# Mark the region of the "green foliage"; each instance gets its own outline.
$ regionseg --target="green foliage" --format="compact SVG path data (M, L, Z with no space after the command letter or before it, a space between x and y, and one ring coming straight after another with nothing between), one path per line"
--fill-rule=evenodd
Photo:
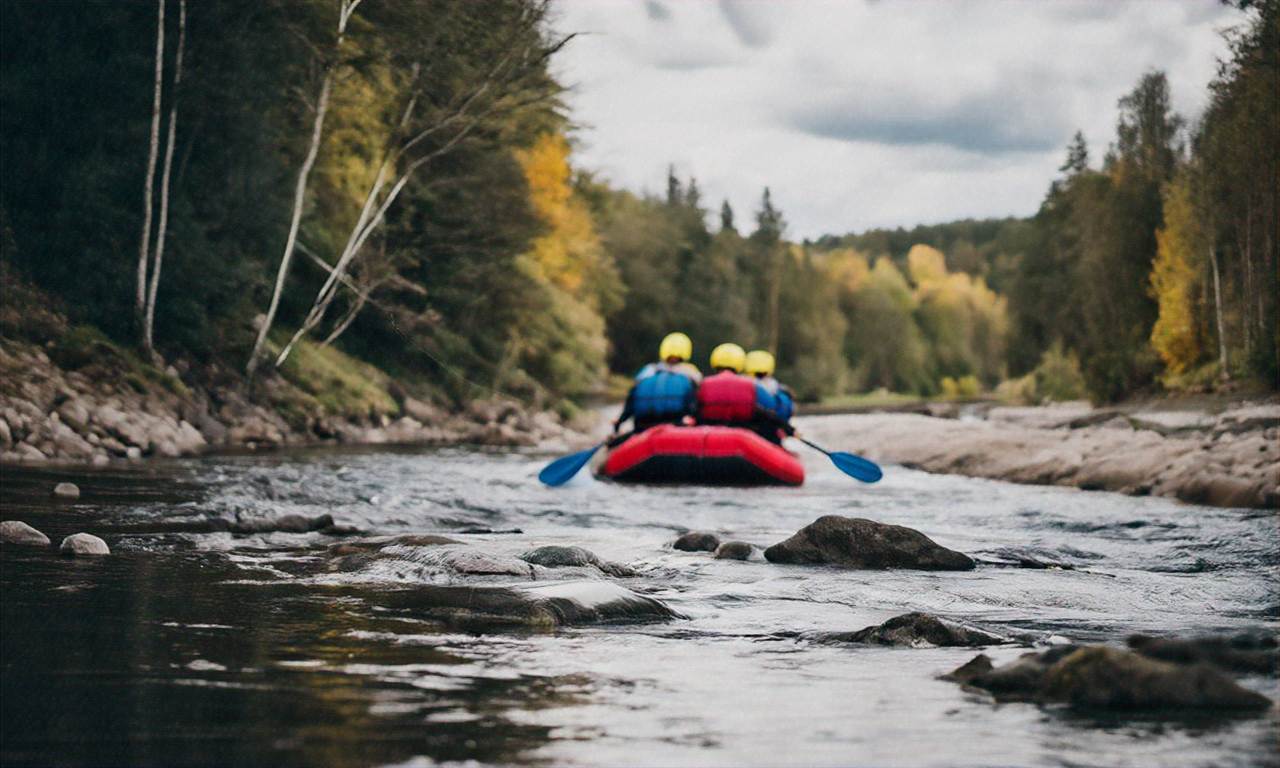
M1087 393L1085 380L1080 370L1079 361L1074 352L1064 352L1060 344L1053 344L1042 356L1039 364L1031 374L1034 384L1033 392L1039 400L1058 401L1078 400L1085 397Z
M280 370L285 379L314 399L324 414L364 418L385 414L395 414L399 409L387 389L389 379L383 372L330 346L322 346L305 340L299 343Z

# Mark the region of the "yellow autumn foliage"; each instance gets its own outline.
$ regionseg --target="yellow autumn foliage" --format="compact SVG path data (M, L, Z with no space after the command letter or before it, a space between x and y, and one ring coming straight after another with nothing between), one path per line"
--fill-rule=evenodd
M1164 227L1156 231L1157 251L1150 277L1150 290L1158 305L1158 317L1151 332L1151 344L1164 362L1169 373L1176 375L1183 373L1200 360L1202 351L1195 324L1195 296L1199 288L1200 273L1197 256L1201 251L1202 234L1192 198L1189 178L1183 173L1167 184L1164 197Z
M590 211L585 202L576 195L571 184L570 145L560 134L544 133L528 149L518 153L529 189L531 203L538 216L547 226L547 231L533 242L530 253L533 261L553 284L597 310L604 308L613 298L610 292L617 283L616 273L603 248Z

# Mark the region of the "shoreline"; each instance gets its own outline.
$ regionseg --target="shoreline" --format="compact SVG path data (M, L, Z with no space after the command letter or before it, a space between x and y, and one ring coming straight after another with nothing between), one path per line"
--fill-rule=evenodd
M165 373L149 367L131 370L100 354L79 369L68 370L55 363L41 346L0 338L0 465L39 465L73 467L102 467L155 457L178 458L225 452L256 452L288 447L355 445L385 445L542 447L548 450L565 450L581 441L581 435L552 412L534 410L506 397L473 401L464 408L452 410L416 399L390 385L395 409L363 414L332 414L318 409L290 410L289 405L300 401L295 387L277 376L263 380L258 397L251 396L243 381L220 372L180 375L172 365ZM219 383L201 385L193 382L200 377Z
M950 418L913 413L878 413L801 417L796 424L808 438L877 460L934 473L960 475L1034 485L1057 485L1143 496L1156 495L1208 506L1265 509L1280 509L1280 402L1271 399L1231 405L1217 414L1206 410L1144 410L1126 414L1115 408L1094 409L1083 403L1030 407L996 406L981 412L954 412Z

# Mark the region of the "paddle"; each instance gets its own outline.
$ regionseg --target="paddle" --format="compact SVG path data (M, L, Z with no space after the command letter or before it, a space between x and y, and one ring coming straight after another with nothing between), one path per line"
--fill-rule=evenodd
M551 487L556 487L562 485L578 473L591 459L598 450L607 443L602 442L589 449L577 453L562 457L550 463L539 472L538 479L545 484Z
M628 432L621 435L614 434L604 441L589 449L557 459L549 464L541 470L538 476L539 480L548 486L555 487L562 485L578 473L591 459L601 447L617 445L635 433Z
M838 469L847 475L865 483L874 483L882 479L883 473L879 466L866 458L845 452L831 452L797 435L793 435L797 440L826 455Z

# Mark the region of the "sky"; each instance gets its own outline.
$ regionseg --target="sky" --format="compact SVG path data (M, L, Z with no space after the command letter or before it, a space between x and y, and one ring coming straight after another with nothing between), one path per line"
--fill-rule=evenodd
M766 184L787 221L790 239L976 217L1024 216L1034 213L1065 156L1065 147L1076 130L1083 130L1096 166L1114 138L1118 101L1150 69L1167 72L1176 111L1193 120L1204 110L1208 85L1226 48L1219 31L1241 22L1241 13L1214 0L1024 0L845 0L556 0L555 29L577 34L553 65L567 87L577 165L635 192L665 192L668 163L684 178L695 176L707 207L716 212L723 198L731 202L741 230L751 218Z

